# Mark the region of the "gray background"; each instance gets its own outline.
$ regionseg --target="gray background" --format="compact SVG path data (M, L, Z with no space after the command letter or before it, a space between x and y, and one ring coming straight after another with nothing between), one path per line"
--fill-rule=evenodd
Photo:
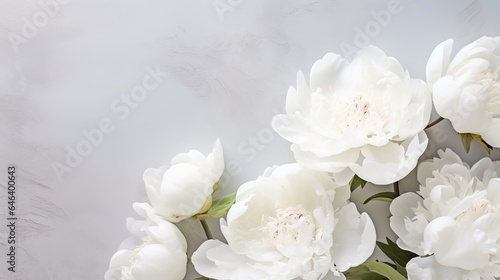
M399 60L414 78L425 79L425 66L429 55L437 44L449 38L456 38L454 51L483 35L500 36L499 1L414 1L406 0L378 1L276 0L190 0L176 1L154 0L65 1L49 16L36 1L16 0L0 0L0 151L0 196L0 221L5 221L7 210L6 185L6 167L12 164L17 167L18 184L17 273L8 273L5 260L7 231L3 225L0 231L0 279L102 279L110 258L128 234L125 228L125 217L137 217L130 206L134 201L147 201L141 176L145 169L168 163L173 155L193 148L208 154L218 136L223 144L227 169L219 195L235 191L239 185L260 175L266 167L294 161L288 144L271 130L270 121L275 114L283 111L288 87L295 84L297 70L303 70L307 76L311 65L329 51L350 57L350 50L372 43ZM82 131L96 130L103 119L109 119L115 129L103 137L81 161L58 179L53 167L54 162L64 163L69 149L76 149L86 139ZM431 158L438 147L452 147L472 164L486 154L474 144L471 153L466 157L457 135L444 122L427 131L432 141L423 158ZM156 66L169 75L126 115L112 109L113 104L123 106L120 95L128 95L148 74L146 68ZM388 203L375 202L363 206L361 202L372 193L389 190L391 187L371 186L353 193L353 200L375 220L380 240L393 235L388 228ZM204 238L197 223L182 223L181 227L190 241L191 252ZM401 183L403 190L414 190L418 187L413 173ZM216 220L210 222L216 235L220 237ZM26 25L35 24L36 31L26 32ZM491 156L499 160L500 153L497 149ZM382 11L389 11L389 17L381 18ZM195 278L191 271L187 278Z

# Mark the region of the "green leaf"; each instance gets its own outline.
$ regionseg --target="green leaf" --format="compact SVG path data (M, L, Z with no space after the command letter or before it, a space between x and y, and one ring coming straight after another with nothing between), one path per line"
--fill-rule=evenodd
M395 264L388 262L381 262L388 265L394 269L398 270L397 269L397 266ZM380 262L378 260L375 261Z
M472 138L477 142L484 148L488 155L491 154L492 148L493 150L492 146L485 142L480 135L476 134L471 134Z
M383 280L387 279L387 278L378 274L374 272L370 272L368 268L361 265L359 266L350 268L350 269L345 272L344 273L344 274L348 280Z
M364 201L363 204L365 204L372 200L377 200L381 201L390 202L395 198L397 197L397 194L394 192L381 192L371 196Z
M356 188L358 188L360 185L363 189L366 184L368 182L362 179L356 175L355 174L350 183L350 188L352 193Z
M353 274L349 274L345 273L346 279L349 280L386 280L387 278L379 274L374 272L367 271L365 272L360 272Z
M396 264L396 270L406 278L408 277L407 274L406 268L398 264Z
M480 135L476 134L466 133L460 133L460 136L465 149L468 154L469 152L472 141L475 141L480 144L487 153L490 154L492 150L492 146L485 142Z
M364 263L361 265L367 268L372 272L374 272L380 275L384 276L390 280L406 280L406 278L396 270L390 266L386 264L381 262L368 261Z
M194 279L192 280L213 280L211 278L203 277L199 277Z
M467 153L469 153L472 140L473 140L472 135L469 133L461 133L460 136L464 147Z
M398 247L397 244L392 241L388 238L386 238L387 242L387 244L383 243L384 242L377 241L377 245L385 255L395 263L395 264L400 266L404 268L406 264L413 258L418 256L412 252L404 250Z
M229 211L230 207L234 204L236 197L236 193L232 193L217 199L213 201L212 205L206 212L199 214L195 215L194 218L201 220L207 219L210 218L218 218L224 216Z

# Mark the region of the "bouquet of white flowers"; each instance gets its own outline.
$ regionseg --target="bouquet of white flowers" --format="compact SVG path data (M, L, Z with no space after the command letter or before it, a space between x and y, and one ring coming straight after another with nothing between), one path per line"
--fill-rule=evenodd
M169 166L148 169L143 173L149 203L135 203L133 207L143 220L127 219L127 227L133 236L123 242L118 252L111 258L109 271L105 275L106 280L147 280L184 279L188 263L192 264L203 279L311 279L412 279L494 279L500 276L500 163L485 157L470 167L453 150L438 151L439 157L427 160L420 159L428 147L426 130L443 120L450 122L468 152L473 141L482 146L488 155L493 148L500 148L500 37L482 37L462 49L452 58L452 39L438 45L431 54L426 67L426 81L413 78L397 60L372 45L360 51L350 62L335 53L329 53L312 65L308 82L302 72L297 73L297 87L290 87L286 99L286 112L273 117L272 126L279 135L291 142L296 163L270 167L259 177L240 186L237 192L216 198L215 191L225 187L220 179L224 170L223 150L219 139L208 157L195 150L175 156ZM376 228L367 212L362 214L350 200L351 192L369 182L372 186L394 184L394 192L380 192L366 199L390 202L390 226L399 239L376 242ZM195 219L201 222L208 238L191 256L187 254L188 242L175 224L186 219ZM419 191L400 194L398 182L417 169ZM220 228L225 240L214 239L206 220L220 217ZM369 260L377 245L392 262ZM433 107L439 116L429 124Z

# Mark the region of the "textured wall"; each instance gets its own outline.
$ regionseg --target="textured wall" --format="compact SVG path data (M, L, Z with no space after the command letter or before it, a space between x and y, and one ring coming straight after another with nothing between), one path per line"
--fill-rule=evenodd
M416 1L404 0L372 1L290 0L210 0L206 1L124 0L46 1L0 0L0 175L0 212L0 221L7 221L7 166L15 165L17 169L17 273L7 272L7 230L0 226L0 279L43 279L77 280L102 279L110 258L127 234L124 218L135 215L131 207L133 201L146 201L141 175L146 168L168 163L175 154L192 149L209 152L216 138L220 138L224 147L226 164L234 167L226 175L222 193L232 192L242 183L257 177L267 166L294 161L288 144L270 129L271 116L283 110L287 88L294 84L297 70L308 72L313 63L328 51L350 56L353 50L369 43L379 46L389 55L397 58L413 77L423 79L427 59L435 45L452 36L460 47L482 35L500 35L499 1ZM356 190L352 199L374 218L381 239L388 233L388 205L379 201L362 207L361 202L371 193L391 188ZM438 147L454 146L460 155L465 156L459 140L446 122L429 131L432 142L426 158L432 157ZM186 223L182 227L190 241L192 251L200 241L198 225ZM413 174L401 183L403 191L417 188ZM467 158L472 163L484 155L475 145ZM148 91L138 93L145 79L154 84ZM87 142L85 134L93 135L94 143ZM84 154L80 159L72 153L79 150ZM498 149L492 157L500 159ZM211 221L217 233L216 221Z

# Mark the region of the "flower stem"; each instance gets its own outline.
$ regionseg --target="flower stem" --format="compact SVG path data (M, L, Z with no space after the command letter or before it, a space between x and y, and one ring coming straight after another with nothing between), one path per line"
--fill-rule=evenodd
M210 229L206 221L207 220L200 220L200 222L204 230L207 237L207 239L213 239L213 237Z
M427 129L435 125L444 120L444 118L443 117L439 117L439 118L432 122L427 125L424 129Z
M397 181L393 183L394 189L394 193L397 195L395 196L400 196L399 183L399 181Z

